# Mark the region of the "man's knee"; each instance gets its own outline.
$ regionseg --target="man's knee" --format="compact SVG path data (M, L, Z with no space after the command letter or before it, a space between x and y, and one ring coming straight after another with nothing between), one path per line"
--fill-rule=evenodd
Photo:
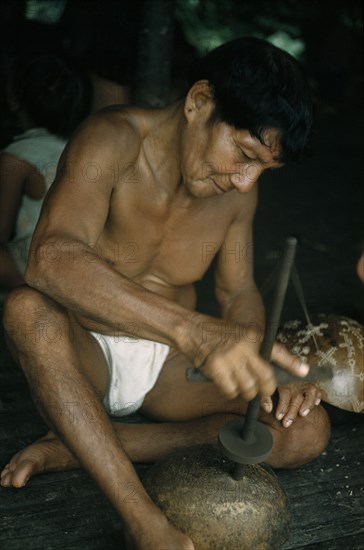
M7 297L4 306L4 315L3 320L6 337L16 345L26 344L27 343L36 344L43 339L52 339L59 328L56 320L54 314L56 307L52 307L53 302L41 293L34 289L24 286L13 290Z
M314 409L308 417L308 421L305 426L305 438L308 448L306 453L307 455L308 461L318 457L325 451L329 442L331 430L329 418L327 413L323 407L319 406Z
M293 468L303 465L313 460L322 454L326 448L328 444L330 436L330 423L328 415L322 406L317 407L305 418L299 417L290 429L289 427L286 432L287 446L287 463L284 467Z
M45 298L40 292L27 286L23 286L15 289L8 294L4 303L4 324L6 329L11 322L17 322L26 321L29 314L32 315L37 310L38 310L41 303Z

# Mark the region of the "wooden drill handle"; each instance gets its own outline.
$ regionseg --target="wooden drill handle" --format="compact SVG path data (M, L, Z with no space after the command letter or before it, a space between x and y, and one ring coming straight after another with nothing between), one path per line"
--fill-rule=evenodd
M278 277L273 304L269 317L260 351L263 358L269 361L279 325L285 297L291 271L294 261L297 243L297 239L293 238L287 238L283 259ZM254 435L255 425L258 419L260 402L260 397L256 396L249 404L242 432L242 439L249 441Z

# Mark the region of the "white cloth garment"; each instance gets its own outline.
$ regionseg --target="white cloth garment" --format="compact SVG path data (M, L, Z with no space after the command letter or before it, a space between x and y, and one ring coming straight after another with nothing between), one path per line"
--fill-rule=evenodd
M3 152L11 154L27 162L33 166L44 176L47 191L54 180L59 159L66 144L66 141L50 133L44 128L33 128L20 135L15 137L12 143L5 148ZM21 273L24 273L27 261L32 236L42 207L43 199L36 200L32 199L25 195L22 195L21 202L16 222L14 238L9 242L6 245L13 257Z
M147 393L154 387L170 349L168 345L143 339L133 339L126 336L108 336L97 333L91 332L102 348L109 371L109 387L103 402L107 412L114 416L126 416L136 412L141 407Z

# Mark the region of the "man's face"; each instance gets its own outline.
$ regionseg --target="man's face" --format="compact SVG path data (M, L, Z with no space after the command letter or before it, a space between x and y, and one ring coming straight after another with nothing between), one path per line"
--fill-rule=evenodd
M188 121L183 144L182 167L182 173L185 186L193 196L205 198L235 190L241 193L246 193L251 190L263 172L268 169L280 168L283 164L274 159L279 155L279 142L277 138L277 132L273 129L267 130L264 136L264 140L268 145L264 145L256 138L252 137L247 130L238 130L222 122L208 123L209 115L213 112L214 105L211 100L210 108L201 109Z

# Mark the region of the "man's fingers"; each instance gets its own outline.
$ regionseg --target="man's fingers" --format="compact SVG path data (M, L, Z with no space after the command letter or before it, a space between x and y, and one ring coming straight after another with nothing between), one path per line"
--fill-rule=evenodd
M247 401L250 401L255 398L259 391L259 381L257 377L255 372L248 368L246 361L245 363L238 368L234 372L238 390L238 394L242 397Z
M211 381L218 387L221 394L227 399L231 400L239 396L243 397L245 400L249 401L257 395L257 389L256 380L244 366L239 369L227 369L222 370L218 368L210 374Z
M272 397L266 397L261 400L261 407L265 412L269 414L272 412L273 408L273 402L271 398Z
M314 384L310 384L305 388L304 392L304 400L300 407L299 412L300 416L306 417L321 401L321 392L319 388Z
M278 388L279 396L278 404L277 406L275 415L277 419L277 420L281 421L284 417L288 410L289 405L291 400L291 393L289 389L284 387L280 387Z
M308 364L303 361L298 357L290 353L284 345L280 343L276 342L273 346L271 358L275 362L288 371L297 376L302 377L306 376L309 372L309 368Z
M217 386L220 392L226 399L231 400L237 397L239 394L238 386L236 382L233 377L224 374L224 376L214 375L216 376L210 376L211 381Z
M269 362L263 359L261 356L258 355L251 360L250 367L256 376L258 388L258 392L263 398L267 398L271 396L275 391L277 386L273 370Z
M250 401L259 394L264 397L269 397L275 390L276 386L273 371L268 362L267 364L259 356L254 367L243 363L234 369L221 371L220 369L216 369L214 373L210 371L209 377L218 387L221 393L228 399L233 399L240 396L247 401Z
M298 415L304 417L308 415L320 402L321 398L321 391L315 384L311 383L296 382L290 385L278 387L279 399L275 415L277 420L281 421L283 426L287 428L295 421Z
M293 395L291 390L287 387L280 387L278 391L279 391L279 400L276 413L276 418L282 421L282 425L287 428L292 425L296 418L299 412L301 404L304 400L304 397L302 393L297 393Z

